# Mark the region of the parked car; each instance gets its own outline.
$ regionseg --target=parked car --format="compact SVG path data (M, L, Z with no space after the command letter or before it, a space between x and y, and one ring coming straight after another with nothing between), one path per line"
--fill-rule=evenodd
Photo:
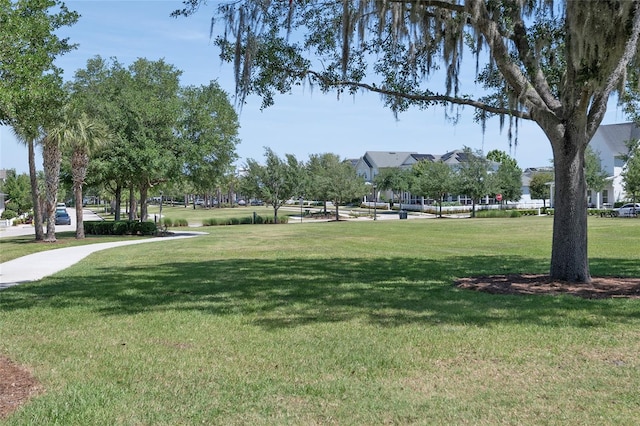
M619 217L634 217L640 215L640 203L629 203L625 204L619 208L613 209L614 214Z
M58 210L56 211L55 220L55 224L58 225L71 225L71 219L69 215L66 211L67 210L61 211L63 210Z

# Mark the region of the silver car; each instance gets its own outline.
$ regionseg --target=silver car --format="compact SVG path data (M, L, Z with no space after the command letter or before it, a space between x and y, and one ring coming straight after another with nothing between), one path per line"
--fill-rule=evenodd
M640 203L629 203L613 210L615 215L619 217L635 217L640 215Z

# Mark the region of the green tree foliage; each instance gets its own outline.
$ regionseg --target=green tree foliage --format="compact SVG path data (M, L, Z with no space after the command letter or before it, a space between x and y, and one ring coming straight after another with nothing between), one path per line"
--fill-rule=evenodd
M398 194L398 200L400 204L400 209L402 209L402 193L409 190L411 183L411 171L406 169L394 168L382 168L379 172L379 174L375 176L374 181L378 189L383 190L392 190L392 202L395 194Z
M331 153L325 153L321 154L314 154L310 155L309 160L306 165L306 175L305 175L303 195L314 200L322 200L325 214L327 213L327 200L330 200L331 180L329 175L332 165L339 163L339 156Z
M622 175L624 188L627 196L634 202L640 198L640 141L636 140L628 142L629 153L626 158L627 160L625 168L621 174Z
M492 193L502 195L502 202L509 201L518 201L522 196L522 169L518 166L517 161L502 151L497 150L493 150L487 153L486 159L499 163L498 169L491 176Z
M100 119L109 127L114 136L110 144L99 159L103 164L101 168L106 173L103 178L112 180L111 186L116 194L116 204L119 205L119 195L123 188L129 188L130 197L130 219L134 218L136 210L134 193L138 190L140 198L140 219L147 220L147 196L150 188L180 174L182 170L180 143L175 131L182 105L178 96L180 71L162 60L152 61L141 58L125 69L116 59L110 64L99 57L89 60L86 70L79 70L71 87L78 96L85 99L89 115Z
M427 160L422 160L414 165L412 169L413 176L411 190L414 194L426 197L431 197L437 201L439 208L439 215L442 219L442 204L445 196L454 191L454 172L450 166L440 161L434 162Z
M606 178L608 177L607 173L602 169L600 154L596 152L588 146L585 153L585 177L588 190L589 189L598 192L602 190L606 185Z
M59 122L48 130L48 137L60 145L62 152L67 154L70 158L71 175L76 216L76 238L81 239L85 238L83 220L83 187L87 174L91 154L97 149L107 144L111 136L110 130L99 120L91 117L84 111L80 111L77 105L69 103L63 111L63 117Z
M236 146L239 142L238 135L239 124L237 114L229 101L227 94L222 90L217 82L212 82L208 85L199 87L191 86L182 89L180 93L182 104L177 129L181 151L183 172L197 193L210 193L221 185L223 176L231 171L232 162L238 158L235 152Z
M309 187L312 188L311 196L317 199L322 200L330 201L334 204L335 210L335 220L339 221L339 206L344 203L365 195L369 191L363 178L357 175L355 168L346 160L340 160L340 156L329 153L325 154L312 155L307 165L307 169L309 177Z
M272 206L274 211L274 221L278 224L278 211L286 202L289 199L300 194L302 188L303 176L303 164L299 163L295 156L287 154L285 159L281 159L269 148L265 148L265 164L263 165L252 159L247 160L245 175L242 178L241 187L243 193L262 199L267 204Z
M274 103L274 94L289 92L293 86L311 81L322 89L353 92L362 89L380 93L386 105L397 113L414 106L425 108L435 105L470 106L477 110L477 118L483 125L487 118L499 115L501 126L507 118L512 126L520 119L535 121L548 137L554 153L556 207L554 221L550 274L553 279L575 282L590 282L587 248L587 211L574 207L586 205L585 150L605 115L609 98L623 90L638 91L639 84L625 85L627 75L637 76L640 65L640 2L624 0L599 1L427 0L386 1L368 0L346 0L338 2L266 1L226 1L218 5L217 13L226 23L224 34L216 38L223 59L234 64L240 104L250 93L261 95L264 107ZM476 97L462 84L471 79L461 77L461 71L474 67L479 70L478 79L488 90ZM174 12L187 15L199 9L205 0L186 0L184 9ZM441 92L434 91L432 76L443 71L445 82Z
M470 147L464 147L463 152L463 158L457 167L455 175L455 181L454 185L457 189L459 193L469 196L472 200L472 217L475 217L475 207L478 200L491 192L491 180L489 177L490 164L480 151L473 152Z
M532 199L543 199L543 205L546 206L546 200L550 198L550 187L549 183L554 181L554 177L553 173L549 172L538 172L533 174L530 180L529 186L530 194Z
M41 137L41 127L50 123L64 102L65 97L62 87L61 70L55 66L55 58L75 48L67 39L58 37L55 32L63 27L73 25L79 17L77 13L69 11L63 2L55 0L0 0L0 124L12 126L18 138L28 146L30 179L34 214L35 240L44 240L40 203L40 196L37 183L34 146Z
M14 211L18 216L28 212L33 208L33 204L31 196L29 176L25 174L17 175L15 169L7 170L7 175L4 182L0 181L0 192L5 195L5 208Z

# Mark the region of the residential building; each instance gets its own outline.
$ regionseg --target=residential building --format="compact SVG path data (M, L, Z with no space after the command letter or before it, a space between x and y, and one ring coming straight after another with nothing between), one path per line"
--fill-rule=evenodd
M608 175L607 184L603 190L599 193L594 193L590 194L590 203L595 207L603 206L608 207L617 202L625 201L627 197L624 191L623 182L621 174L624 169L626 163L624 158L628 153L627 142L640 139L640 128L634 123L624 123L605 125L601 125L596 132L590 143L592 150L598 154L600 158L602 168Z

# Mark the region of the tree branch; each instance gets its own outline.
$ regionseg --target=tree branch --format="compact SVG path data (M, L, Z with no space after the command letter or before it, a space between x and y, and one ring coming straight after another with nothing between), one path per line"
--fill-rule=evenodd
M324 85L332 87L355 87L388 96L403 98L411 101L424 102L441 102L450 104L470 106L494 114L502 114L509 115L523 119L533 120L529 113L520 110L496 107L473 99L463 98L436 94L430 95L415 93L400 92L369 84L354 81L332 80L313 70L307 70L306 74L311 75L320 81Z
M532 51L527 38L527 29L520 15L513 14L512 18L515 22L513 35L512 39L518 51L520 58L528 71L531 75L532 79L532 83L538 94L550 109L556 111L561 107L560 101L554 96L550 87Z
M588 126L587 131L589 136L593 136L600 124L606 111L606 105L611 93L625 75L627 67L636 54L637 56L640 45L640 2L635 2L635 13L631 35L625 46L623 54L614 70L609 77L603 89L594 94L588 113Z
M550 108L535 89L531 83L518 67L510 60L509 52L505 44L496 22L492 21L490 17L483 1L477 0L469 0L467 4L476 28L482 33L492 53L491 55L504 78L518 96L519 100L529 111L529 116L539 124L553 122L558 122L558 117L555 111L551 110ZM547 131L558 132L551 126L545 126ZM555 135L560 138L560 134Z

